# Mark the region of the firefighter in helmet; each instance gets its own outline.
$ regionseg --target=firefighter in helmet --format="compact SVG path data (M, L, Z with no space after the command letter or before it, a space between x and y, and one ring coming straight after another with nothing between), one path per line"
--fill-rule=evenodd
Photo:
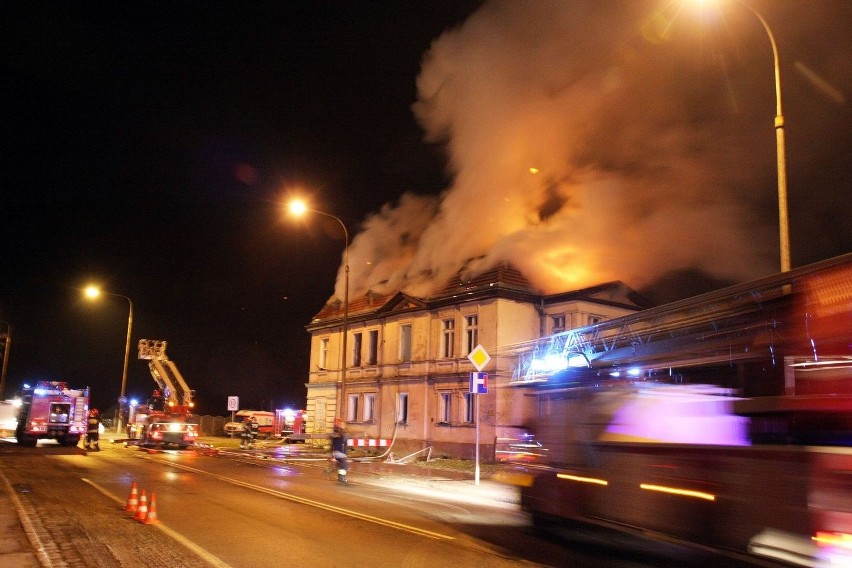
M151 397L148 402L150 410L155 411L164 411L165 409L166 398L159 389L155 389L153 392Z
M259 432L259 425L255 416L250 417L246 417L244 421L243 428L242 438L240 446L241 449L251 449Z
M87 431L85 441L85 449L92 449L99 450L99 430L101 421L99 411L95 408L90 410L87 421Z
M338 481L344 484L348 482L347 474L348 472L348 462L346 454L347 446L347 438L343 422L335 421L333 431L330 438L331 442L332 457L336 462L337 467Z

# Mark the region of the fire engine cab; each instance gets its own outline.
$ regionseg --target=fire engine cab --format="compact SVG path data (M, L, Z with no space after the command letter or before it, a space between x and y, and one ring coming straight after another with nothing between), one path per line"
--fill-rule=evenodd
M75 446L79 441L80 437L86 433L89 398L89 388L81 389L71 389L65 382L55 381L39 381L34 386L24 385L16 430L16 437L19 445L34 447L40 439L53 439L65 446Z

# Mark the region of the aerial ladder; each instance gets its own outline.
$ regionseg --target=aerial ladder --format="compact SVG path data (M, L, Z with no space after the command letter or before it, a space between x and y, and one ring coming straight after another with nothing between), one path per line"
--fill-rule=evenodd
M194 391L190 389L174 362L170 360L166 354L167 341L155 340L141 339L138 344L138 359L147 360L151 375L159 387L171 413L189 413L194 405Z

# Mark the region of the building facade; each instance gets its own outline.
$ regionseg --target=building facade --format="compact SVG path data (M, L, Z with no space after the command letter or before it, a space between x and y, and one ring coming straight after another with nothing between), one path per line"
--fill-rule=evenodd
M527 279L512 266L501 266L474 278L450 282L432 297L418 298L401 292L391 295L368 294L350 301L347 314L347 353L341 353L345 305L335 300L324 307L306 328L311 334L310 368L307 386L307 432L319 438L331 430L335 419L345 420L350 438L388 441L397 457L420 451L431 451L431 455L465 458L474 457L478 421L480 454L486 461L493 456L497 438L508 435L535 416L534 399L522 388L510 388L516 358L506 355L511 346L572 328L586 326L648 308L650 304L620 281L560 294L542 295L534 290ZM479 344L493 357L483 370L488 374L488 393L470 394L470 373L476 370L466 356Z

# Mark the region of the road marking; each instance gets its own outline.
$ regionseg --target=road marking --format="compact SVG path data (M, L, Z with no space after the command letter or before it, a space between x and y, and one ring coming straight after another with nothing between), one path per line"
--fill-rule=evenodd
M177 532L171 529L161 522L155 524L149 525L157 528L196 554L212 566L219 568L232 568L229 564L212 554ZM98 484L86 478L81 478L83 482L87 483L100 492L120 505L124 507L125 501L116 496Z
M34 550L34 554L42 566L46 568L52 568L54 565L35 529L29 516L7 477L0 468L0 477L3 481L17 514L19 520L30 543Z
M278 498L317 508L342 515L404 531L438 540L456 540L453 536L435 532L405 524L343 508L271 489L187 466L148 458L154 461L185 470L209 476L222 481L271 495Z

